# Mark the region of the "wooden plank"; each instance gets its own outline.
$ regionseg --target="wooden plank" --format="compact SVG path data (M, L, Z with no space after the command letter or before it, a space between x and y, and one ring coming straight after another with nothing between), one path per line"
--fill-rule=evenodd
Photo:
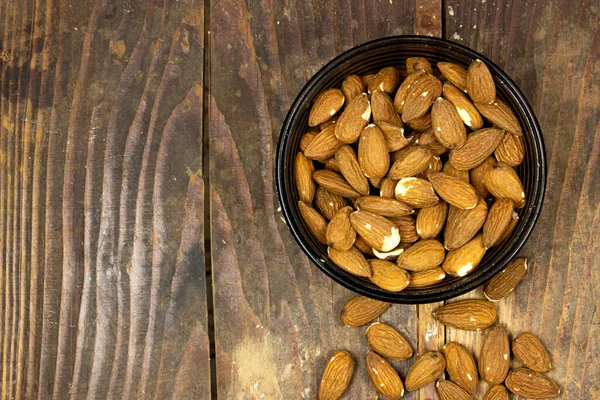
M521 254L530 258L530 272L511 297L499 303L500 319L514 336L526 330L539 335L553 355L555 368L549 375L562 385L564 399L590 399L598 396L600 366L591 355L598 351L598 290L599 286L597 245L593 238L598 235L598 207L600 190L597 167L600 145L598 123L600 116L600 92L594 78L599 66L600 11L593 1L569 1L555 0L544 2L504 1L474 3L454 0L445 3L445 36L483 52L502 67L517 83L531 103L543 130L548 160L547 190L540 220ZM468 344L477 348L475 340Z

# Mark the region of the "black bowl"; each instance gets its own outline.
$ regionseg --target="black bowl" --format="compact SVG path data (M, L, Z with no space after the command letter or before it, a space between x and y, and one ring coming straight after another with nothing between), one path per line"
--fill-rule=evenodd
M301 90L288 113L282 128L277 150L276 171L276 182L279 199L286 222L298 244L314 263L328 276L343 286L359 294L383 301L408 304L437 302L461 295L481 285L503 269L521 248L532 231L541 209L545 189L546 165L544 146L540 128L530 105L515 84L498 66L482 55L464 46L438 38L414 36L394 36L371 41L351 49L336 57L317 72ZM363 279L353 276L340 269L328 260L326 247L313 238L300 215L298 207L298 197L293 176L293 160L299 149L300 137L307 131L310 106L317 95L327 88L340 87L345 76L352 74L362 75L376 72L384 66L393 66L404 70L406 57L422 56L434 64L441 61L448 61L467 67L475 59L482 59L491 70L497 89L497 96L507 103L515 112L524 131L525 153L524 162L516 169L524 185L527 202L524 208L518 210L519 221L511 236L498 246L489 249L479 266L470 274L462 278L447 277L435 286L423 289L406 290L396 293L384 290Z

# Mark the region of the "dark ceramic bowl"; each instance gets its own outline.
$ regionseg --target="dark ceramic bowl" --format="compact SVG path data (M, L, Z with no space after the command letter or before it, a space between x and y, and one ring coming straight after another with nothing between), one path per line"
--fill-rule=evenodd
M282 128L277 150L276 171L276 181L278 194L285 220L295 239L303 250L319 269L336 282L356 293L383 301L408 304L437 302L461 295L481 285L503 269L522 247L533 229L541 209L546 179L546 164L543 139L536 117L524 96L513 82L498 66L482 55L464 46L448 41L431 37L397 36L375 40L353 48L341 54L327 64L311 78L298 95L287 115ZM480 265L470 274L462 278L448 277L436 285L425 289L406 290L396 293L381 289L364 279L359 278L345 272L328 260L326 247L313 238L300 215L298 207L298 197L293 176L293 160L299 149L300 137L307 131L309 110L316 96L327 88L340 87L344 77L351 74L363 75L376 72L384 66L393 66L404 70L406 58L415 56L425 57L433 65L441 61L448 61L467 67L474 59L481 59L488 65L494 77L498 96L514 110L524 131L525 151L524 162L516 169L524 185L527 202L524 208L518 210L519 221L511 236L499 245L488 250Z

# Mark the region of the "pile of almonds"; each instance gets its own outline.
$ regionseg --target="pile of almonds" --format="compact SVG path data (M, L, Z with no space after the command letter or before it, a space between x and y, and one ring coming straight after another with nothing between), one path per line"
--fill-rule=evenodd
M401 398L406 390L411 391L417 390L441 377L446 372L449 379L439 379L436 383L436 389L440 400L471 400L477 392L480 378L491 385L482 400L508 400L510 396L507 388L516 395L527 398L542 399L555 397L560 394L560 388L555 382L544 374L552 369L552 358L539 338L528 332L522 333L512 341L512 354L523 366L510 371L511 349L508 333L503 325L497 321L497 312L494 302L509 295L527 271L527 262L526 258L516 258L499 274L487 283L484 289L485 296L490 300L469 299L447 304L440 307L432 313L433 317L443 324L452 328L471 331L488 329L477 362L466 347L456 342L448 342L438 351L426 351L417 356L403 381L395 369L387 360L409 360L413 355L412 346L403 335L390 325L380 322L373 322L366 330L365 335L370 348L365 357L366 370L373 387L383 396L391 400ZM355 357L347 351L339 350L331 357L322 375L318 398L322 400L338 400L350 384L355 368ZM356 295L345 303L341 317L344 325L356 327L365 325L381 315L391 304Z
M294 163L294 174L299 199L298 208L309 230L318 241L327 246L329 259L340 268L391 292L432 286L449 276L462 277L475 270L487 250L507 238L518 222L517 209L524 207L526 201L522 183L514 168L524 159L523 133L514 112L496 96L496 87L488 67L480 60L474 61L467 70L458 65L446 62L437 63L438 73L425 58L409 58L406 62L407 77L402 81L400 71L393 67L382 68L376 75L345 77L341 89L331 88L319 94L312 105L308 119L309 131L303 135Z

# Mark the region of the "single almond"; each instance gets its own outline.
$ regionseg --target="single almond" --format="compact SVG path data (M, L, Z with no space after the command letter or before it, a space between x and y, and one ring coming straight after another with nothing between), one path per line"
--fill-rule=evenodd
M448 149L438 141L434 134L432 129L429 129L424 132L421 135L418 139L418 144L422 145L430 150L434 156L439 156L444 153L448 151Z
M456 168L452 163L448 162L446 162L443 167L442 172L459 179L467 183L470 183L470 178L469 171L467 170L461 170Z
M429 180L438 195L447 202L452 205L461 209L469 209L474 208L477 204L479 199L474 189L470 184L465 182L458 178L449 175L442 172L429 174Z
M409 177L417 175L428 168L432 155L430 151L423 146L418 145L410 148L403 158L396 160L390 168L388 173L388 177L395 180L398 180L405 177Z
M379 215L366 211L359 210L354 212L350 215L350 220L355 231L372 247L380 251L386 252L395 249L398 245L401 239L398 227L388 219Z
M404 336L391 326L384 323L376 322L368 327L365 333L366 338L369 345L372 349L384 357L395 360L406 360L412 357L413 351L411 346Z
M356 233L352 227L350 221L350 215L353 211L352 207L347 206L338 211L328 223L326 231L326 238L329 246L337 250L345 252L350 250L352 247L356 237Z
M510 396L506 389L503 385L499 384L491 387L490 388L487 392L483 398L483 400L510 400Z
M506 379L505 384L508 389L516 395L520 397L539 399L543 399L557 397L561 392L560 387L550 378L540 373L531 370L527 368L519 368L515 370L511 370Z
M552 360L550 355L546 348L538 337L528 332L524 332L514 339L512 346L513 353L518 360L524 365L535 372L549 372L552 368Z
M389 261L378 259L372 259L368 261L372 271L372 275L370 278L371 282L383 289L392 292L399 292L403 290L408 286L410 279L409 273L407 271L400 268L394 263Z
M459 88L447 82L443 87L443 97L450 101L455 107L464 124L471 129L474 130L480 129L483 125L483 119L475 106Z
M443 324L459 329L466 330L479 330L484 329L494 324L497 318L497 312L493 303L483 300L474 300L470 299L455 302L444 305L440 307L432 313L433 317Z
M340 172L340 169L335 157L331 157L326 160L324 160L325 168L331 170L331 171Z
M305 151L312 140L313 138L317 136L317 132L308 132L304 134L303 134L300 140L300 149L303 153Z
M505 379L510 367L510 349L508 335L503 325L498 324L488 331L484 340L479 359L479 372L482 379L491 384L501 384Z
M396 185L395 190L395 198L407 204L413 208L421 208L430 207L438 203L439 199L436 194L430 181L424 179L412 177L400 179Z
M367 94L361 93L353 98L344 109L336 122L334 130L335 135L338 140L343 143L353 143L358 140L362 131L369 123L371 116L371 105Z
M318 400L338 400L346 390L350 383L355 369L355 362L353 356L348 351L340 350L333 354L333 355L329 360L325 368L321 379L318 396Z
M320 93L315 100L309 114L308 123L310 127L316 126L328 120L338 112L343 106L345 99L344 95L340 89L330 88Z
M408 93L402 112L402 120L405 122L409 122L424 115L430 109L434 102L442 93L442 83L435 77L428 74L417 80Z
M411 152L413 148L417 146L417 142L416 144L411 137L411 142L405 147L399 150L390 153L390 160L391 164L395 163L395 162L404 158Z
M462 91L466 92L467 86L467 70L461 66L450 62L438 62L437 65L438 68L443 75L449 82Z
M354 98L362 93L364 93L366 88L362 80L359 76L355 75L349 75L343 80L341 88L347 102L351 102Z
M314 166L312 161L305 157L302 152L298 152L294 160L294 176L299 199L307 204L311 204L313 200L316 189L316 185L312 178L312 175L314 171Z
M454 250L449 251L441 267L450 275L459 277L463 277L472 272L479 264L485 254L486 249L483 244L482 234L477 236L462 246Z
M318 125L320 131L323 131L325 128L330 127L335 127L339 114L330 119Z
M484 293L488 300L494 301L498 301L509 295L519 283L526 273L528 268L527 259L523 257L519 257L514 259L499 273L487 282L484 288ZM545 371L537 371L540 372L547 372Z
M432 121L431 112L427 112L422 116L418 118L416 118L412 120L408 123L411 128L416 131L422 132L427 130L431 128L432 126Z
M367 88L372 80L373 80L376 74L368 74L361 76L361 79L365 88Z
M389 363L375 352L370 351L365 355L366 367L369 378L374 388L383 396L391 400L400 399L404 394L404 387L401 379L398 374Z
M436 205L429 207L420 209L416 219L416 233L423 239L432 239L439 235L443 227L447 217L448 205L445 201L439 201Z
M318 210L326 220L331 220L336 213L341 209L347 206L347 204L343 197L336 194L330 192L321 187L317 187L315 195L315 205Z
M500 199L495 200L491 207L490 207L486 221L483 227L483 243L486 248L490 248L498 244L500 239L512 220L512 216L514 211L514 204L512 200L500 198Z
M487 104L493 102L496 97L496 90L493 78L490 71L485 63L478 59L473 61L469 67L467 73L467 91L472 100L476 103L483 103Z
M384 122L401 127L402 127L402 121L395 109L392 100L387 93L377 90L371 94L371 103L373 120L377 124Z
M477 366L473 357L467 348L456 342L450 342L443 346L442 352L446 360L446 368L452 381L470 394L474 394L477 392L478 384L478 377Z
M518 223L519 219L519 215L515 212L513 212L511 219L508 226L498 240L498 243L501 243L509 237L515 228Z
M385 67L380 70L370 82L368 86L368 90L371 94L377 91L385 92L389 94L393 93L398 86L400 78L399 72L396 68L392 67Z
M366 195L369 193L370 189L368 180L361 170L355 151L350 145L342 145L337 151L335 155L335 159L342 175L353 189L362 195Z
M462 388L450 381L441 379L436 384L436 391L440 400L472 400L471 395Z
M397 182L398 181L388 178L383 178L380 184L380 197L387 198L395 198L395 189Z
M394 217L389 219L398 227L400 234L402 243L411 243L415 242L420 239L416 231L416 226L415 219L410 216L402 216L400 217Z
M325 160L333 156L343 143L338 140L335 135L335 125L326 128L315 136L310 142L304 152L304 154L307 158L315 160Z
M299 210L302 217L305 222L307 227L312 234L320 243L325 244L327 243L326 235L325 235L327 223L321 214L316 210L300 200L298 203Z
M358 149L358 160L364 175L370 178L381 178L385 176L389 168L390 162L390 157L387 148L386 142L382 132L373 124L369 124L362 132L359 140Z
M320 186L329 191L340 196L350 198L357 198L361 195L353 189L349 184L339 173L330 170L324 169L326 170L318 170L313 173L313 178Z
M379 259L389 261L395 261L400 254L407 248L412 244L408 243L403 243L401 242L396 248L390 251L386 252L382 252L372 248L372 254Z
M356 240L355 238L354 246L361 251L364 255L372 257L375 256L373 249L363 238L357 235Z
M475 103L476 106L481 115L495 125L517 136L522 136L523 134L521 127L517 118L514 113L508 105L499 99L494 99L496 100L488 104L489 103Z
M471 240L479 231L483 225L486 219L488 210L486 202L480 199L475 207L469 210L462 210L453 206L449 207L448 215L444 233L444 247L448 250L454 250L459 248Z
M474 187L477 194L480 198L485 199L489 197L490 193L485 186L484 181L484 177L496 162L496 159L492 156L483 161L480 165L469 171L470 175L470 184Z
M420 70L414 73L409 75L401 84L395 95L394 100L394 107L398 113L402 113L408 94L413 87L417 82L420 79L428 75L424 71Z
M441 267L437 267L432 269L423 271L415 272L410 273L410 282L407 288L412 289L424 288L435 285L445 279L446 275L445 271Z
M409 215L414 213L413 209L407 205L397 200L378 196L366 196L358 198L355 202L355 209L367 211L386 217L400 217Z
M443 373L446 366L446 361L443 355L437 351L426 351L417 357L417 358L411 367L405 379L405 384L406 390L411 391L417 390L425 386L439 377Z
M433 69L431 65L428 60L422 57L409 57L406 61L406 69L409 74L412 74L418 71L422 70L429 74L433 74Z
M462 170L469 170L475 168L486 160L496 149L504 137L504 131L496 128L486 128L475 131L469 135L465 144L462 148L450 151L449 161L455 168Z
M417 272L432 269L440 265L444 261L445 251L441 243L433 239L428 239L426 240L421 240L405 250L402 254L400 254L396 261L399 267L413 272Z
M365 325L379 316L390 306L390 303L384 302L359 295L357 295L348 300L344 305L341 316L342 321L345 326L354 327Z
M431 113L432 119L432 126L433 132L436 138L441 144L450 149L461 148L465 143L467 138L465 126L454 105L447 100L439 96L434 102Z
M490 193L497 198L506 198L512 200L517 208L521 208L525 206L525 193L520 179L513 168L503 163L497 163L484 175L484 184Z
M408 146L411 142L410 140L404 137L404 130L403 126L399 126L383 121L376 124L383 134L386 140L387 146L389 152L393 152L399 150Z
M502 141L495 150L494 154L497 160L510 166L515 167L521 164L524 158L525 149L524 148L523 136L517 136L507 132L504 136Z
M425 179L429 179L429 174L442 171L442 162L440 157L438 156L433 156L430 160L429 165L424 171L420 173L417 177Z
M328 256L333 263L344 271L356 276L370 278L372 275L372 271L370 265L363 255L357 248L353 247L348 251L344 251L338 250L332 247L328 247Z

